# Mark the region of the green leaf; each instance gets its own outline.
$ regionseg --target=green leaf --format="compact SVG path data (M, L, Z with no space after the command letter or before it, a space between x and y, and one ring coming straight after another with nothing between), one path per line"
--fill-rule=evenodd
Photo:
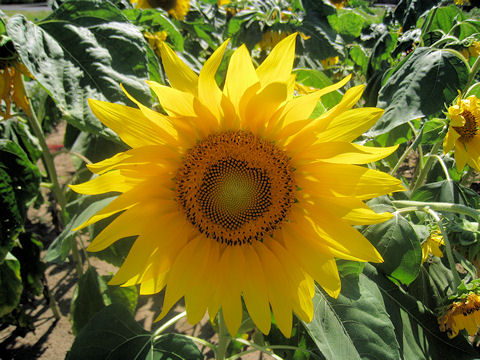
M121 304L129 310L132 315L134 315L136 309L138 297L138 292L136 286L120 287L122 286L113 286L107 285L108 281L114 276L109 275L107 276L102 276L101 278L105 285L103 291L104 300L107 299L108 304Z
M178 334L166 334L157 339L154 343L154 347L150 353L157 352L161 354L160 359L164 359L163 355L166 356L165 359L180 360L203 360L204 356L192 340Z
M328 20L334 30L341 35L345 35L355 37L359 37L361 33L365 20L362 16L353 12L349 11L347 12L343 12L339 14L334 14L329 16Z
M396 215L395 217L383 223L370 225L364 229L363 234L375 247L379 251L385 262L375 265L379 270L403 284L410 284L418 275L420 268L422 255L421 242L410 222L400 215Z
M458 95L458 91L466 85L468 77L468 70L464 62L451 52L444 50L435 50L427 48L417 48L413 53L397 66L383 85L379 93L377 107L385 109L385 113L366 135L374 137L383 134L407 122L418 118L435 114L443 110L446 104L451 103Z
M41 252L43 248L42 242L36 239L36 235L30 232L24 232L19 234L19 246L15 246L12 250L12 254L17 258L21 265L21 276L24 289L24 293L28 294L32 300L34 296L41 296L44 289L43 281L44 277L45 264L41 260Z
M352 60L361 68L363 74L366 72L369 60L369 59L365 51L360 45L356 44L355 44L349 49L349 54Z
M441 0L401 0L395 9L394 16L399 21L402 26L404 30L408 30L416 25L418 19L426 13L437 5L443 1Z
M430 202L445 202L465 205L473 208L477 208L480 201L480 197L472 190L450 180L443 180L437 182L425 184L415 191L411 196L411 200L415 201Z
M444 359L467 360L477 359L478 357L470 345L465 338L458 336L453 339L449 339L446 334L439 331L438 323L436 317L421 303L411 296L407 294L396 285L377 272L373 266L367 263L363 274L376 284L381 293L381 300L387 310L394 327L397 339L400 345L401 359L430 360L440 360Z
M147 54L147 45L140 31L126 19L119 9L107 1L92 1L80 0L65 2L39 26L30 22L20 15L9 17L7 24L7 33L11 37L21 60L36 79L54 100L66 119L72 124L82 130L99 134L118 141L117 136L98 121L88 107L86 98L91 98L116 102L128 102L120 87L122 83L130 93L146 104L150 103L151 94L145 81L149 74Z
M153 359L172 360L200 360L204 358L197 346L190 339L178 334L169 334L161 336L156 340L153 339L152 334L144 330L134 319L128 310L120 304L112 304L97 313L77 336L65 360L82 360L86 359L93 360L122 360L126 359L147 360Z
M314 317L312 322L304 324L319 349L327 360L347 359L351 360L360 359L400 359L399 346L396 339L393 325L385 308L378 288L373 281L361 274L359 278L353 277L342 278L342 291L337 299L332 299L317 288L313 299L314 305Z
M81 225L92 216L113 201L114 197L98 200L98 198L89 196L84 196L68 204L67 209L68 213L73 215L70 221L62 232L52 243L48 248L45 257L45 261L57 263L65 260L71 249L71 242L74 241L78 231L73 231L73 229Z
M296 81L307 86L310 86L319 89L326 87L333 84L329 77L323 72L318 70L312 69L300 69L295 71L296 77ZM327 108L331 108L338 104L341 101L343 94L338 90L325 95L321 99L323 105Z
M0 205L2 209L2 214L0 224L0 262L12 248L16 237L22 229L28 207L35 199L39 193L39 187L41 176L39 171L36 165L32 164L25 153L17 144L10 140L0 139Z
M23 287L22 288L22 283L20 269L20 262L10 253L8 253L2 263L0 263L0 318L13 310L19 302Z
M78 333L88 322L94 315L105 307L105 305L100 287L98 272L92 267L88 267L85 273L79 279L72 298L71 309L72 326L74 333Z
M421 144L432 145L439 142L443 140L443 136L441 137L442 132L446 125L445 119L434 118L434 119L427 121L424 126L422 134Z
M439 30L446 34L449 33L455 23L463 19L463 15L461 10L457 6L453 5L442 7L438 7L432 20L430 27L430 31Z

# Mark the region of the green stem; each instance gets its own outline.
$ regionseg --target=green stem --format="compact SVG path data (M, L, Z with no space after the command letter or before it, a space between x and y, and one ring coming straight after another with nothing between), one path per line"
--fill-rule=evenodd
M256 351L260 351L267 354L273 358L277 360L283 360L283 359L268 349L274 348L269 346L270 347L266 348L262 346L249 341L242 338L235 338L232 340L251 347L255 350L252 351L246 350L250 352ZM238 358L241 353L228 358L227 360L230 360Z
M184 311L166 322L157 329L153 334L153 338L155 338L159 335L165 330L169 327L177 322L183 318L186 317L186 311Z
M468 186L470 181L470 179L473 173L474 173L474 169L471 167L469 167L467 171L463 176L460 182L460 184L464 186Z
M219 341L216 348L215 353L215 360L226 360L226 352L229 344L232 339L229 333L224 320L222 310L220 310L217 315L218 323L218 335Z
M72 255L75 265L78 277L80 278L83 274L83 262L78 249L77 244L76 237L72 243L71 249L72 251Z
M430 153L430 157L427 160L424 166L421 170L411 190L413 192L420 187L423 183L430 169L433 164L435 158L431 155L436 155L442 144L442 142L437 142L439 143L434 144L432 148Z
M448 170L444 162L442 157L438 155L434 155L432 156L436 157L440 164L443 170L446 177L447 181L451 182L451 178L449 174Z
M426 208L429 208L435 211L442 212L447 212L460 214L469 216L476 220L480 220L480 212L472 208L459 204L446 203L440 202L431 202L433 203L425 202L414 201L400 200L392 201L393 206L397 208L408 208L414 211L425 211Z
M465 85L464 89L469 89L472 84L474 80L476 75L480 68L480 56L478 56L471 69L466 86Z
M438 8L436 6L427 17L427 21L423 28L422 33L421 45L424 46L423 37L424 35L428 33L428 31L429 31Z
M31 116L27 117L27 120L30 127L39 141L42 151L42 160L52 185L51 189L55 198L55 199L60 207L60 214L62 225L63 226L67 223L66 204L67 203L59 183L55 166L52 156L49 149L42 129L35 112L32 106L32 102L29 97L29 104Z
M391 175L395 175L395 174L400 166L404 161L407 156L411 151L417 147L420 142L422 136L418 136L415 134L416 137L414 141L404 152L399 159L393 169L392 169L390 173ZM411 126L412 128L412 132L416 133L415 132L415 130L413 126Z
M449 263L450 269L453 275L455 288L456 290L461 283L461 280L457 271L455 262L453 256L451 245L449 241L447 233L438 214L430 208L426 208L425 211L431 215L436 222L442 234L445 245L448 263Z

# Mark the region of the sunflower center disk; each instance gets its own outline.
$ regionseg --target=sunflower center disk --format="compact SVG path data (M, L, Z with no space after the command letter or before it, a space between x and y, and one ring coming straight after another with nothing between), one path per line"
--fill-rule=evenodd
M478 128L477 122L474 113L473 115L470 111L464 110L461 115L463 116L465 120L465 124L461 127L454 127L454 128L460 136L461 136L459 140L464 142L468 142L469 141L476 135Z
M206 236L229 245L238 245L252 242L252 240L262 240L264 236L270 234L282 224L285 220L291 205L295 200L295 186L292 168L285 153L276 146L245 131L227 131L210 136L188 151L176 178L176 189L177 199L190 223Z

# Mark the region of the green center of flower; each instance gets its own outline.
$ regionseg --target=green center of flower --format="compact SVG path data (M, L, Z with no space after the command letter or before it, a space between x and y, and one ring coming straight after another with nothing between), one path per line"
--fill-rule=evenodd
M270 234L284 222L291 206L295 199L293 170L284 152L274 145L245 131L227 131L210 136L188 151L176 177L176 188L177 200L190 223L206 236L229 245L237 245L250 243L254 240L262 240L265 235Z
M478 127L476 119L474 114L467 110L464 110L461 115L462 115L465 120L465 124L463 126L459 127L454 127L454 128L460 136L459 140L465 143L465 142L469 142L477 133Z

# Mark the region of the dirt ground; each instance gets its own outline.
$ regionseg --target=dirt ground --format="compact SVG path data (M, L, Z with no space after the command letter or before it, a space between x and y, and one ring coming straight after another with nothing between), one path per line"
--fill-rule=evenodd
M0 325L0 360L31 360L35 359L56 360L64 359L74 340L69 317L71 300L77 280L77 276L74 264L70 261L62 264L49 264L45 273L48 286L60 310L61 318L56 320L44 297L38 297L28 313L34 320L35 331L25 334L19 331L13 326L4 327ZM154 320L161 308L161 296L139 296L135 319L147 330L157 329L163 322L184 311L183 305L179 303L167 316L164 321L155 323ZM30 209L28 214L29 220L36 231L41 236L45 247L56 237L51 212L46 204L39 209ZM171 331L196 336L214 343L216 342L216 335L205 317L198 325L192 326L184 319L177 322ZM65 183L75 171L69 154L61 154L55 157L55 163L60 182ZM62 147L65 124L61 124L47 139L47 143L53 153ZM92 264L96 268L100 275L105 275L115 271L115 267L93 257L89 257ZM265 359L272 359L271 357L257 353L242 357L243 360ZM205 359L211 359L215 356L209 349L200 347L205 355Z

